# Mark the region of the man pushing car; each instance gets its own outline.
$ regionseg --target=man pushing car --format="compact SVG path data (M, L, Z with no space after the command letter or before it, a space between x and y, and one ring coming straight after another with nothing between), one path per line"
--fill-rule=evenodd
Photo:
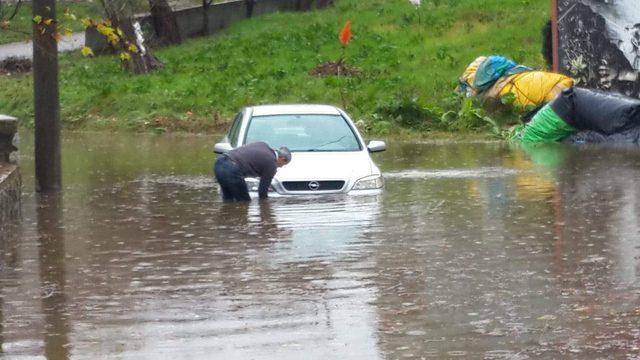
M291 161L291 153L288 148L282 147L277 150L272 149L264 142L255 142L234 149L219 157L216 161L214 167L215 176L221 188L223 200L227 202L230 201L251 201L245 179L245 177L259 177L260 181L258 189L259 198L264 199L268 197L268 190L272 180L276 173L277 169L287 164Z

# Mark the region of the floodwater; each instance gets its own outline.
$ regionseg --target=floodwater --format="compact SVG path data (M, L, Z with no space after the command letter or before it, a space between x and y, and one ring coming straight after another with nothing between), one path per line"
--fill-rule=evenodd
M33 161L29 136L22 137L24 189L22 220L2 235L0 266L0 357L32 359L406 359L437 358L504 359L640 359L640 148L556 146L521 149L500 143L412 143L389 141L387 152L373 155L386 177L386 190L379 196L278 199L247 204L222 204L211 179L212 145L219 137L91 134L66 134L63 141L64 193L59 197L40 197L33 192Z

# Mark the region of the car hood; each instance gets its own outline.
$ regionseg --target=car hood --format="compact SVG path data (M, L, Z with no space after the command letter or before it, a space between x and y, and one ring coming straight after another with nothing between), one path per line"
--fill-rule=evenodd
M294 152L290 163L279 169L275 177L279 181L314 180L343 180L356 179L373 174L377 169L373 164L367 152L358 151L356 152Z

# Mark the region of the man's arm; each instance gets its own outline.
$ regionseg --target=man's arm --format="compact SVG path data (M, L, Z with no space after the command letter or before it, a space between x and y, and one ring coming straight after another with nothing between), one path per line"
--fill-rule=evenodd
M260 185L258 185L258 195L261 199L265 199L269 197L269 186L271 185L271 181L276 174L278 170L278 166L276 165L275 161L270 161L261 164L263 168L260 175Z
M277 169L275 166L274 169L266 174L260 177L260 181L258 189L259 198L262 199L268 198L268 190L272 180L275 175Z

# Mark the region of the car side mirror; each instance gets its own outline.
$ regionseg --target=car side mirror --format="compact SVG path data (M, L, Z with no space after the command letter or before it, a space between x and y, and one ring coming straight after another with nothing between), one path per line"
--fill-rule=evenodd
M386 150L386 145L384 141L373 140L372 139L367 146L369 152L372 153L377 152L381 152Z
M232 147L230 143L226 142L221 142L223 143L216 143L214 146L214 152L217 154L224 154L232 150Z

